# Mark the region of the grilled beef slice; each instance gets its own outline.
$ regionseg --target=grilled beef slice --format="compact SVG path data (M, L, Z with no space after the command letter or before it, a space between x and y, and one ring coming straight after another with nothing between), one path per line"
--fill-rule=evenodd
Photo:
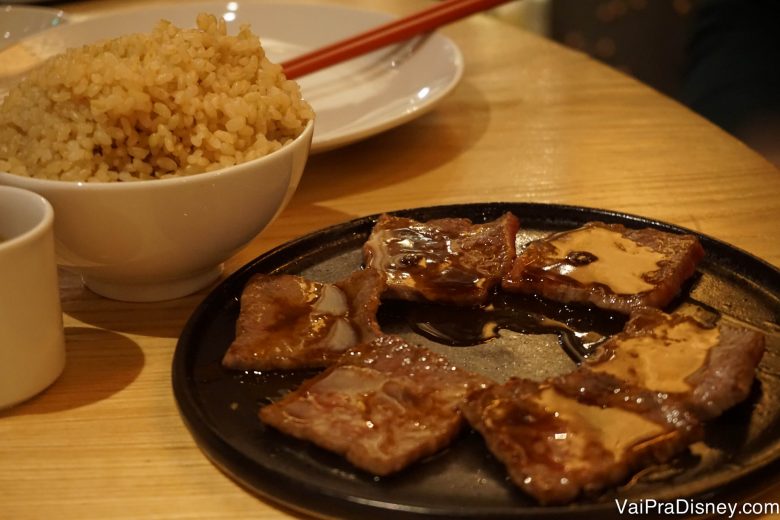
M702 420L708 420L718 416L727 409L742 401L748 396L755 377L755 370L763 355L765 342L763 334L722 322L714 327L707 327L688 316L669 314L653 309L643 309L633 313L624 330L607 341L576 371L560 378L559 384L568 387L583 399L591 393L601 396L607 386L616 399L633 388L645 389L656 400L670 395L682 402Z
M345 456L352 464L376 475L386 475L400 470L413 462L436 452L447 445L461 429L463 422L458 406L468 392L485 386L491 381L452 366L446 359L421 347L413 346L396 337L385 336L346 352L339 361L278 401L261 409L259 414L262 421L289 435L310 441L324 448Z
M460 305L477 305L485 302L491 291L510 268L515 256L515 238L519 225L517 218L509 212L496 220L482 224L473 224L470 220L462 218L449 218L420 222L407 218L384 215L380 217L363 249L365 264L385 273L388 286L387 296L407 300L422 300Z
M522 490L544 504L561 504L623 482L635 471L649 464L670 459L701 435L697 421L681 407L676 414L669 414L670 410L662 411L649 401L644 406L644 414L627 407L584 403L561 392L552 384L514 378L501 385L495 385L473 392L461 408L470 425L482 434L490 451L504 464L512 481ZM674 423L664 419L667 414L675 417Z
M602 308L629 314L632 310L644 307L663 308L677 295L683 282L694 274L697 265L704 256L704 250L695 236L673 234L650 228L630 229L618 224L606 224L593 221L577 229L553 234L543 239L530 242L518 255L511 270L502 280L502 288L507 291L541 295L554 301L590 303Z
M324 367L337 359L346 350L362 342L371 340L381 334L376 319L380 293L385 289L382 275L373 269L355 271L346 279L334 284L316 282L292 275L256 275L249 280L241 296L241 309L236 325L236 336L221 362L227 368L245 370L291 369Z

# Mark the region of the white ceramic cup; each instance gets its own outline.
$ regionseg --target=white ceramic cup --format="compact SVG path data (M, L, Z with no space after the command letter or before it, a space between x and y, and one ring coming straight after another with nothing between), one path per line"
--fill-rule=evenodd
M63 370L65 362L65 344L54 247L53 230L54 213L51 205L40 195L14 187L0 186L0 409L15 405L41 392L56 380Z

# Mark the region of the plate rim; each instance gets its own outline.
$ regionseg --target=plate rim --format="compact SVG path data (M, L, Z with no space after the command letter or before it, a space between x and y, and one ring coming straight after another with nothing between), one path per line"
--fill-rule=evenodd
M263 263L273 262L276 256L287 253L296 259L299 248L311 253L306 244L330 236L339 237L346 230L371 224L383 213L401 216L410 216L422 213L442 214L431 218L442 218L447 214L454 216L467 210L489 207L501 208L505 211L517 208L543 214L562 211L567 219L577 215L599 216L602 221L647 226L678 233L688 233L697 236L708 252L715 251L717 256L738 255L759 269L752 269L743 276L770 294L780 294L780 270L759 257L720 240L687 228L655 219L613 210L563 204L508 201L434 205L383 212L355 218L316 230L279 245L256 257L234 271L213 288L195 309L183 327L174 352L171 375L174 397L182 419L199 448L214 465L251 493L295 510L320 517L336 515L351 518L360 518L369 513L376 518L394 518L417 516L451 518L518 518L553 518L560 515L589 517L594 514L614 516L616 508L612 502L599 502L558 506L499 506L487 509L476 506L455 506L446 510L330 493L328 489L311 482L300 480L264 467L260 479L255 471L251 479L232 465L244 466L256 464L223 438L206 417L186 390L188 385L186 341L210 306L232 293L231 288L261 269ZM736 470L723 478L701 477L705 484L686 494L683 498L723 496L744 486L746 477L780 467L780 443L771 452L749 467ZM658 495L658 500L674 500L683 496L673 494L667 497ZM302 499L303 491L317 494ZM762 276L770 276L771 280L758 280ZM261 480L265 483L259 489L256 482ZM285 269L283 263L273 270ZM764 270L758 276L754 276L757 270ZM328 241L328 248L337 246Z

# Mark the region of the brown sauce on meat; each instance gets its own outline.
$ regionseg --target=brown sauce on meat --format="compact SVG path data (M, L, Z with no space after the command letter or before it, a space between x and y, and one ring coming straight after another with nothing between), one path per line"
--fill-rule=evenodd
M598 442L618 459L634 445L664 433L664 427L640 415L619 408L583 405L574 399L563 396L551 389L543 389L535 400L544 407L545 411L564 421L578 425L580 435L567 436L567 429L562 429L556 439L565 440L579 445L582 454L587 452L587 444L581 445L590 437L594 442Z
M424 290L433 293L440 291L469 291L483 279L474 273L469 273L470 269L459 264L458 248L452 237L436 229L422 225L413 227L384 230L378 233L378 243L383 244L384 251L375 251L377 260L388 274L389 282L416 287L424 284Z
M607 362L590 366L591 370L607 373L654 391L669 393L690 391L691 387L686 379L705 364L710 349L717 345L719 340L718 328L706 329L687 321L673 325L661 324L648 334L622 340Z
M655 285L644 280L646 275L659 269L659 262L666 260L665 255L627 238L620 233L599 227L585 227L575 231L562 233L547 240L557 250L559 261L550 264L543 270L571 278L585 285L596 283L606 285L616 294L635 294L654 289Z
M518 227L517 219L508 213L495 221L479 224L466 219L440 219L423 222L397 217L381 216L363 247L365 265L376 268L385 274L390 297L404 300L429 301L460 305L474 305L483 303L492 287L499 283L502 274L510 268L514 255L512 239Z

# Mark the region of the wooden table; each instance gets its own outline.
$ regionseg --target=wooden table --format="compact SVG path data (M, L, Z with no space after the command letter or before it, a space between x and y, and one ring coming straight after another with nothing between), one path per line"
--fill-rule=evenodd
M750 149L682 106L639 83L584 56L482 15L443 29L462 49L467 69L461 85L436 110L415 121L358 144L311 158L297 194L275 223L226 264L227 274L270 248L318 228L379 211L427 205L485 201L526 201L572 204L630 212L688 227L731 243L776 265L780 265L780 172ZM61 274L68 361L64 374L47 392L0 415L0 518L117 519L162 518L280 518L297 515L251 495L220 472L201 453L179 417L171 388L171 363L176 341L185 321L207 292L173 301L151 304L130 304L103 299L82 288L74 275ZM403 14L417 9L423 2L406 0L364 0L365 7ZM68 12L83 13L120 6L123 2L64 3ZM763 491L762 500L780 501L780 485Z

